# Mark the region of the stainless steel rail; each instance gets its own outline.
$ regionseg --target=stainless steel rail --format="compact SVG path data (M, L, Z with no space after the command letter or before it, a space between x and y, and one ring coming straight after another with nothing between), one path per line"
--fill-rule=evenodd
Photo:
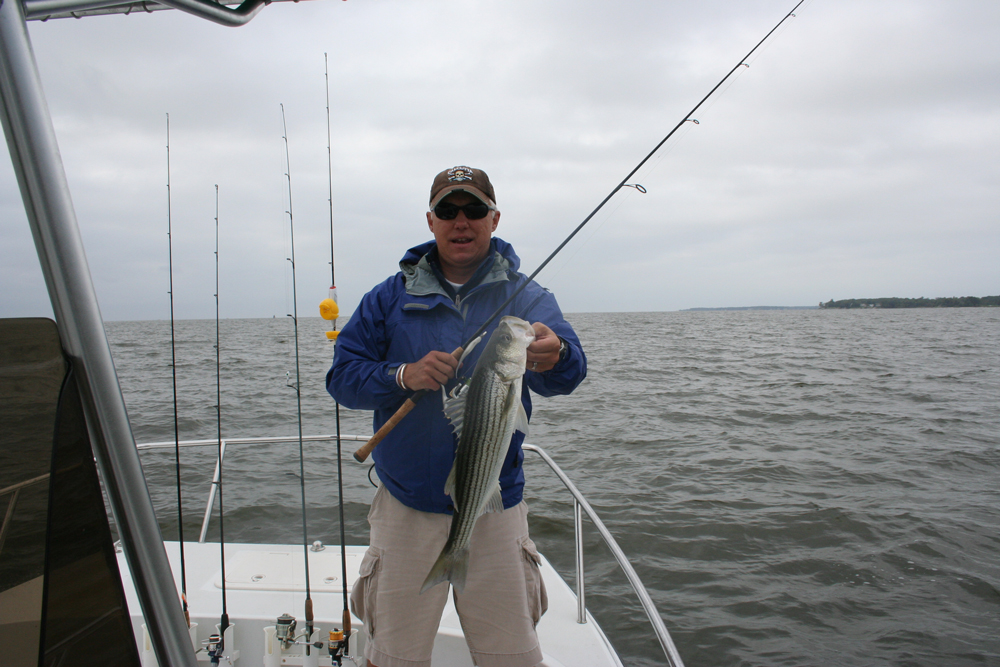
M0 489L0 497L1 497L9 493L20 491L18 490L42 481L48 479L50 475L51 474L47 473L16 484Z
M640 601L660 643L670 667L683 667L683 662L650 596L619 545L580 491L549 455L538 446L525 443L521 449L537 454L557 476L574 498L574 515L576 578L576 590L578 601L577 623L586 623L585 589L582 532L582 515L584 511L596 527L622 569ZM298 441L297 436L241 438L222 439L222 453L224 457L226 445L235 444L263 444ZM203 523L200 542L204 542L211 516L217 486L220 460L217 456L215 475L212 482ZM138 444L137 449L172 449L176 444L172 441ZM218 439L211 440L181 441L180 447L218 446ZM336 442L337 435L302 436L303 441L318 442ZM367 441L370 436L342 435L341 441Z
M286 442L298 442L298 436L278 437L239 438L223 439L221 443L221 455L216 457L216 462L200 533L199 544L206 541L214 504L218 489L221 467L227 446L231 444L268 444ZM136 448L140 450L153 449L174 449L176 442L170 441L139 444ZM179 443L179 447L197 447L216 446L220 444L218 439L206 440L184 441ZM302 436L303 442L311 442L336 441L336 435ZM367 441L369 437L364 436L342 435L341 441Z
M673 667L683 667L683 662L647 591L614 538L582 494L556 463L539 447L527 443L522 445L522 449L538 454L562 482L574 498L574 506L576 541L578 598L581 609L585 614L584 603L582 542L580 520L580 509L585 512L598 530L628 579L638 597L663 649L669 665Z
M51 474L47 473L46 474L12 485L0 490L0 498L8 494L11 494L0 531L0 554L2 552L9 526L11 522L21 489L48 479Z
M278 436L276 437L232 438L224 438L222 443L235 444L261 444L291 442L298 442L298 436ZM214 446L218 444L218 439L208 439L204 440L180 441L180 447L191 447ZM137 444L137 450L151 449L172 448L176 445L174 441ZM303 436L301 440L311 442L336 442L336 435L315 435L311 436ZM367 441L371 436L343 435L339 438L343 441Z
M206 539L215 499L217 495L220 482L222 465L228 443L225 439L219 443L219 449L212 481L210 485L210 491L203 518L203 522L199 538L199 543L204 543Z
M157 0L162 4L229 27L237 27L248 23L271 0L246 0L234 10L209 0Z
M245 0L235 8L226 7L233 2L218 3L212 0L161 0L151 1L109 0L23 0L25 16L30 20L44 20L54 17L74 16L78 17L97 10L119 11L126 13L133 11L151 12L160 9L173 8L230 27L237 27L248 23L267 4L274 0Z
M121 0L23 0L25 16L28 20L41 19L60 14L74 14L89 10L111 7L123 4ZM151 6L159 6L159 3L151 2Z
M0 117L63 346L73 366L93 450L112 511L159 664L168 667L197 664L144 477L107 340L55 134L26 25L31 0L0 0ZM209 0L159 0L164 4L225 25L243 25L272 0L245 0L234 10ZM114 11L103 3L89 0L56 0L42 10L78 8L85 11Z
M160 665L168 667L197 664L139 459L115 370L47 103L44 95L20 0L0 1L0 117L64 350L73 365L91 443L135 583L135 587Z

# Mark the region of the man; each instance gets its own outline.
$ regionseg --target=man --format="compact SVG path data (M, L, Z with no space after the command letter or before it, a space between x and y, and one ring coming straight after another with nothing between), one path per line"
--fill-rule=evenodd
M419 667L430 664L433 642L450 586L438 584L420 595L421 586L447 540L453 507L443 488L455 456L456 441L443 413L439 389L455 376L458 364L451 354L527 279L517 271L520 261L509 244L492 236L500 219L494 190L485 171L459 166L439 173L432 183L427 224L435 239L407 251L400 263L401 271L367 293L338 338L327 390L347 408L374 410L374 429L380 428L413 390L432 390L372 452L381 484L370 509L371 541L351 596L353 612L364 621L370 637L364 656L377 667ZM528 535L526 506L523 501L522 433L516 432L499 476L505 511L480 516L473 531L469 569L464 591L453 596L474 661L480 666L529 667L543 660L534 628L548 603L538 569L538 555ZM571 393L586 376L586 360L578 339L551 294L532 281L503 313L531 321L536 337L529 347L521 401L531 417L530 389L543 396ZM485 342L464 361L463 372L470 375ZM495 320L485 334L487 339L497 324Z

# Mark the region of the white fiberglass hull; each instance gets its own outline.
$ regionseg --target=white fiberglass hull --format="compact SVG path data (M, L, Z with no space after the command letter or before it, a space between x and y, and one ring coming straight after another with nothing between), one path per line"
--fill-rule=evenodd
M266 654L265 629L284 613L297 617L300 631L304 626L304 565L301 545L227 544L226 549L227 610L235 631L231 648L240 651L235 666L264 666ZM586 624L576 623L576 596L543 556L541 569L548 592L549 608L537 628L547 667L587 665L595 667L618 667L622 664L604 634L588 612ZM201 649L221 617L222 607L219 543L185 543L185 552L188 605L192 623L196 623L195 649ZM340 550L334 546L309 554L310 584L315 620L320 640L325 643L330 629L341 626L343 603ZM469 667L473 665L453 603L449 600L442 617L434 647L433 665L444 667ZM140 654L144 648L141 610L123 553L118 556L119 565ZM354 584L366 546L351 546L347 548L348 587ZM366 637L362 623L352 616L352 627L358 631L350 643L350 652L360 663ZM177 585L180 591L180 551L178 542L166 542L166 549ZM278 664L303 664L301 657L285 653ZM327 650L319 651L318 665L331 665ZM203 650L198 653L199 661L209 664L208 654ZM144 667L152 667L151 654L145 652Z

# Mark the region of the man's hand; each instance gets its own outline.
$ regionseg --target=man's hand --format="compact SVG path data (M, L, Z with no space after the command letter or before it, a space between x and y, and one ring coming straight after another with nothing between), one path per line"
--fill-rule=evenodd
M448 382L455 374L458 364L457 360L449 353L441 351L431 351L419 361L407 364L403 370L403 384L410 390L428 390L435 391Z
M542 323L536 322L531 325L535 333L535 339L527 348L527 369L536 372L544 372L553 368L559 360L560 339L549 327Z

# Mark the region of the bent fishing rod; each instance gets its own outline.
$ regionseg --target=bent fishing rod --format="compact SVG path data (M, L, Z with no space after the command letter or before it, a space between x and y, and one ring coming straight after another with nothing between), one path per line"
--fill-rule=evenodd
M458 348L452 354L458 360L465 349L485 332L488 327L498 318L521 292L606 204L624 187L635 187L641 192L646 192L642 186L631 186L628 182L677 131L687 122L697 122L692 117L707 100L742 66L750 67L746 62L769 37L788 19L795 16L794 12L805 0L799 2L728 72L610 192L599 204L560 244L541 264L531 275L527 277L481 326ZM378 443L409 413L429 390L419 390L410 395L397 411L373 436L369 441L354 453L354 458L359 462L364 462Z

